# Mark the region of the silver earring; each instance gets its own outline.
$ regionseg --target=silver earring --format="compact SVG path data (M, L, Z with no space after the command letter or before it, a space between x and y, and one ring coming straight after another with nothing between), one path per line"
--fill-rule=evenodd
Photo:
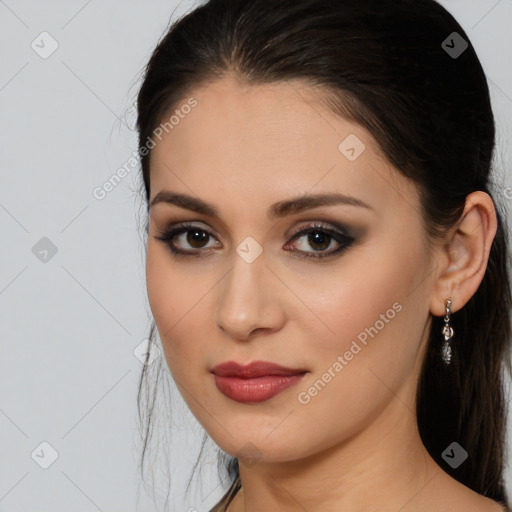
M451 299L446 299L445 304L445 313L444 320L445 324L442 330L442 334L444 335L444 340L442 348L442 357L443 361L446 365L450 365L451 361L452 354L452 350L450 344L452 338L454 334L454 331L450 324L451 311L451 307L452 303Z

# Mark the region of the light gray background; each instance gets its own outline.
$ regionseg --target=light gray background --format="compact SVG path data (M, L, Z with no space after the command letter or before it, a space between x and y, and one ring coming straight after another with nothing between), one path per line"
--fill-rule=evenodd
M143 511L158 510L142 490L139 495L136 469L139 458L135 400L141 364L133 353L148 335L150 320L144 277L144 251L140 236L137 167L101 201L92 194L131 157L136 147L133 105L142 68L173 12L178 15L188 10L194 2L126 0L122 2L92 0L68 1L0 0L0 139L2 160L0 198L0 225L2 237L0 256L0 325L2 340L0 367L0 511ZM467 32L477 50L489 80L498 131L498 198L511 207L512 115L512 0L445 0L441 3L451 11ZM202 430L178 396L173 405L173 458L168 464L177 481L169 500L171 510L208 510L224 493L217 479L214 445L208 449L202 483L184 498L184 485L198 453ZM33 253L45 236L58 250L43 262ZM39 35L46 30L58 44L57 50L45 60L30 46L34 40L40 53L51 49L51 39ZM59 456L47 470L38 465L50 460L51 448L40 443L47 441ZM512 471L507 471L508 489L512 494Z

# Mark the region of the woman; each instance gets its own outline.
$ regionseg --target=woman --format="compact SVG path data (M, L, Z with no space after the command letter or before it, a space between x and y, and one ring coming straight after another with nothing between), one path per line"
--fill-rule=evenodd
M148 209L146 270L148 297L168 367L189 409L228 458L231 486L213 511L246 512L281 510L479 511L510 510L503 481L505 416L502 368L510 369L510 293L505 225L489 189L495 130L488 89L483 69L464 30L442 6L429 0L210 0L173 25L151 55L138 98L138 128L143 180Z

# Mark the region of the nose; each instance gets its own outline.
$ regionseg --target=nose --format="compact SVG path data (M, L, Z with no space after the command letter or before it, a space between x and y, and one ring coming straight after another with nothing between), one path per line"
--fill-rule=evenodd
M250 264L236 254L232 268L218 286L219 296L216 302L216 324L224 333L237 340L251 340L256 332L273 332L278 330L285 324L285 313L283 301L283 285L269 268L263 254Z

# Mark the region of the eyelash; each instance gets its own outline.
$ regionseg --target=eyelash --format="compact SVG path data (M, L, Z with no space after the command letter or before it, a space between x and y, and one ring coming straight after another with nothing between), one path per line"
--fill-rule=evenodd
M326 235L340 244L340 247L332 251L326 252L322 252L316 251L312 253L305 251L291 251L302 253L304 258L314 258L319 259L332 257L341 253L348 248L355 242L355 238L349 235L339 232L319 223L314 223L307 226L303 226L295 231L290 241L300 238L305 235L319 233ZM185 256L186 257L200 257L201 249L186 251L181 249L177 249L174 243L175 238L179 235L193 230L208 234L209 237L216 238L209 231L191 223L185 223L174 228L161 232L159 236L155 236L156 239L161 241L166 244L172 253L177 257Z

